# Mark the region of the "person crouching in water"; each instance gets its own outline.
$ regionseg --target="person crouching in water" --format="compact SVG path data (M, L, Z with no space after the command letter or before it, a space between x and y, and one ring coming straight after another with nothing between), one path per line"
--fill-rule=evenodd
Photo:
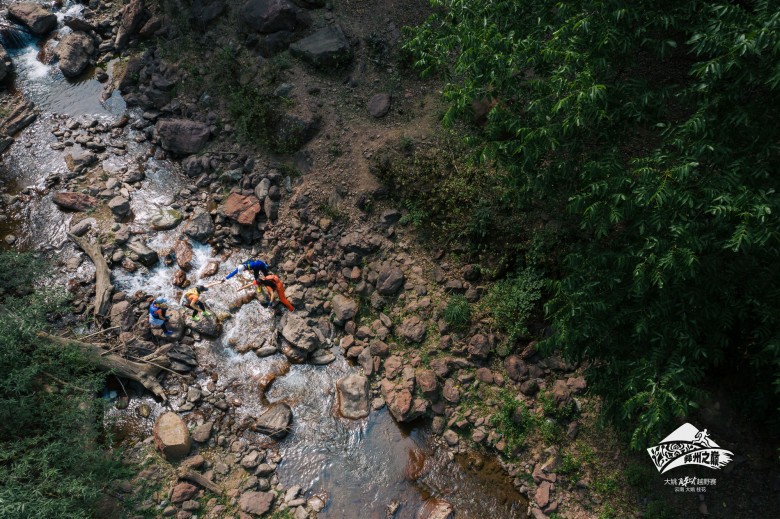
M200 295L209 289L202 286L195 286L185 291L181 300L181 305L193 311L191 319L196 322L200 320L200 316L198 316L199 309L203 314L203 316L208 316L212 314L207 311L205 305L200 299Z
M269 294L268 308L272 307L274 304L274 291L278 296L279 300L290 312L294 312L294 308L293 306L286 297L284 291L284 285L278 276L272 274L268 274L258 281L261 285L265 286Z
M173 332L166 327L166 322L170 319L166 316L167 308L167 300L162 297L158 297L151 302L149 306L149 321L150 325L160 328L166 336L174 334Z

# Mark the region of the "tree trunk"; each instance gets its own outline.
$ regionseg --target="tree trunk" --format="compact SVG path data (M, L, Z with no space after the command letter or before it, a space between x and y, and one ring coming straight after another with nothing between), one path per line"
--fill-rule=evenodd
M68 233L68 237L82 249L91 259L96 269L96 281L94 311L94 316L96 320L105 318L108 314L111 304L111 295L113 288L110 278L110 270L106 261L102 254L99 245L91 243L87 239L78 237L71 233Z
M168 357L159 357L154 359L155 365L130 361L118 355L111 353L99 346L93 344L39 332L38 336L60 345L72 344L77 346L93 360L99 369L139 382L148 390L161 399L167 402L167 397L163 388L157 380L157 377Z

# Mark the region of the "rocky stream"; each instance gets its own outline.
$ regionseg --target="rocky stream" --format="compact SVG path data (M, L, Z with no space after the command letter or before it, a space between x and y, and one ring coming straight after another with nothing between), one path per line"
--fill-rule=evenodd
M76 312L67 325L84 335L101 332L93 316L96 267L67 233L102 244L113 287L105 334L129 359L146 359L163 349L167 365L158 375L169 400L157 399L136 382L110 377L106 398L113 399L105 420L122 444L143 453L160 440L154 426L168 412L185 425L189 437L181 464L202 476L229 499L197 501L204 483L183 478L170 489L164 470L146 469L139 477L161 480L164 490L137 505L154 516L197 517L258 516L275 509L287 509L296 517L499 518L526 517L528 504L492 453L473 451L454 438L431 433L430 421L412 419L415 405L429 405L419 394L439 388L435 376L431 382L410 367L396 366L397 386L371 387L364 375L392 359L383 340L395 324L385 315L370 325L355 323L350 303L314 291L316 283L339 289L345 281L326 283L332 271L339 277L345 267L358 283L367 257L381 247L370 240L386 238L361 231L354 235L331 221L300 222L279 207L300 200L296 180L278 168L263 166L251 156L228 156L224 170L252 181L229 194L219 182L210 158L192 154L182 162L175 159L177 146L186 148L209 123L183 124L172 129L166 146L162 110L145 109L123 99L116 70L128 64L113 52L134 2L117 16L98 19L99 3L67 3L51 9L48 5L12 4L0 28L5 51L5 83L0 230L3 246L43 253L57 266L46 282L63 286L73 294ZM202 296L215 315L195 323L177 311L182 287L217 281L250 256L264 258L286 282L295 313L266 308L250 289L239 293L236 279L214 286ZM164 338L145 322L149 296L165 296L172 304L173 339ZM411 281L379 264L379 292L393 294ZM264 237L245 240L244 217L253 222L258 212L267 219ZM312 246L318 257L294 257L283 248L292 241ZM410 395L403 424L396 421L386 402L400 403L404 394ZM152 76L160 91L176 74L159 66ZM72 54L86 54L86 63L73 63ZM154 54L147 52L147 68L154 68ZM445 426L441 415L434 427L441 433ZM329 254L344 254L346 267ZM405 323L413 339L416 323ZM356 350L353 336L367 347Z

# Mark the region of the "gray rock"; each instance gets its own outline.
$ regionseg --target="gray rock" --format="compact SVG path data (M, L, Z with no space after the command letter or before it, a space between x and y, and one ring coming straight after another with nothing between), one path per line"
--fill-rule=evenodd
M310 353L319 348L321 344L321 340L312 328L306 324L304 320L296 315L292 314L287 314L284 326L282 330L282 336L293 345L298 348Z
M46 10L40 4L24 2L24 3L9 4L8 9L8 17L12 20L17 22L29 28L32 33L38 35L43 35L49 32L55 28L57 24L57 19L56 15Z
M183 218L182 213L176 209L168 208L160 209L158 213L149 220L154 230L169 230L178 226L181 222Z
M369 403L368 396L369 386L367 377L357 374L351 374L337 381L336 386L338 396L339 408L339 412L343 417L353 419L358 419L366 417L369 413Z
M334 354L329 351L322 349L315 350L310 356L309 362L314 365L325 365L329 364L334 361L335 361L336 357Z
M183 232L188 236L194 240L204 243L214 235L215 231L215 226L210 214L204 211L201 211L194 214L192 218L187 223L184 228Z
M193 440L200 443L204 443L208 441L211 435L212 430L214 422L208 421L196 427L193 431L191 436Z
M443 433L443 437L447 444L451 446L455 446L459 443L459 438L456 432L450 429L448 429Z
M264 198L264 212L266 219L272 222L276 221L278 217L279 206L279 202L273 200L269 197Z
M356 316L358 309L358 305L355 301L340 294L337 294L331 301L334 319L334 323L338 325L342 325Z
M254 430L267 435L274 439L282 439L288 434L290 425L292 422L292 412L289 406L283 403L275 403L264 413L255 420Z
M297 23L297 10L296 6L287 0L249 0L240 9L239 16L250 29L263 34L267 34L282 31L294 31Z
M370 115L376 118L384 117L388 112L390 108L391 98L390 94L386 93L380 93L375 95L368 101L367 106Z
M191 329L203 335L213 338L219 336L222 330L222 326L221 324L214 314L206 317L201 315L200 320L194 322L191 318L191 313L188 313L185 321L187 326Z
M138 256L138 261L149 268L158 262L159 258L157 252L147 246L140 238L136 238L136 239L129 241L126 246L129 250Z
M271 186L271 181L267 178L263 178L254 189L255 195L259 200L263 201L268 194Z
M199 152L205 146L210 136L210 129L207 124L185 119L165 119L157 122L156 127L156 131L160 138L161 146L166 150L179 155L187 155Z
M341 28L337 25L332 25L324 28L290 46L290 53L317 67L338 67L348 64L352 59L352 49Z
M122 331L129 331L132 327L135 321L133 310L129 302L125 301L119 301L111 306L109 314L109 318L112 326L119 326Z
M55 52L59 59L58 65L64 76L70 78L78 77L88 66L92 55L96 50L92 38L84 32L76 31L65 36L56 47Z
M384 296L393 296L402 287L405 281L405 276L402 270L397 267L388 267L380 272L376 282L377 291Z
M241 495L238 502L239 509L245 513L260 516L264 515L270 510L275 498L275 494L271 492L260 492L250 491Z
M93 152L76 146L75 149L70 153L65 155L64 159L69 170L77 173L82 171L97 161L97 157Z
M86 20L82 18L66 15L63 20L64 25L70 28L74 31L81 31L87 33L91 31L95 31L96 29L93 25Z
M121 50L127 45L132 35L136 33L144 21L146 14L144 10L142 0L131 0L122 10L122 14L115 38L114 45L116 49Z
M130 210L130 205L129 200L121 196L116 196L109 201L108 205L114 215L119 216L124 216L128 214Z
M411 316L404 319L401 325L399 326L397 331L400 336L406 340L413 343L421 343L427 334L426 323L416 316Z

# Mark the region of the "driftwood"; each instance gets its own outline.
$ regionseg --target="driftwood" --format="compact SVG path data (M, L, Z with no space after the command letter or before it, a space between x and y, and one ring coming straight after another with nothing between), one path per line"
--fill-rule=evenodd
M91 243L87 239L76 236L72 233L68 233L68 237L75 243L89 256L96 268L96 281L94 311L95 318L105 318L108 314L111 304L111 295L113 288L110 278L110 270L106 261L102 254L99 245Z
M40 332L38 336L61 345L74 344L95 361L98 368L138 382L155 395L167 402L167 397L163 388L156 378L162 367L156 364L133 362L115 354L107 353L105 349L93 344ZM160 358L156 358L157 363L165 362Z
M221 488L201 474L195 471L183 468L180 468L178 474L179 478L193 482L217 495L221 495L223 492Z

